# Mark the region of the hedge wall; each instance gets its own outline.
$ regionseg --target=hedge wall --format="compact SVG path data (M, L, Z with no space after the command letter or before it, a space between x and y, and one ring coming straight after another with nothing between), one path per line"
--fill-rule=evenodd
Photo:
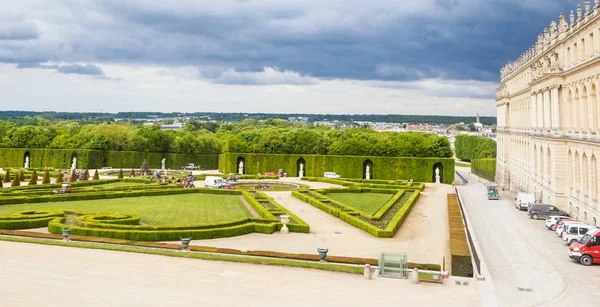
M496 154L497 145L495 141L491 139L479 136L463 135L458 135L455 139L454 147L456 156L461 160L470 161L474 159L495 158Z
M473 277L473 268L470 249L469 249L461 212L456 194L447 194L448 217L449 223L450 241L451 263L452 276Z
M77 166L81 169L85 168L92 169L100 168L109 166L115 168L139 168L146 158L150 168L160 168L162 159L166 157L166 167L172 169L179 169L183 166L189 163L193 163L206 169L218 169L218 163L219 157L215 154L186 154L164 153L157 153L126 151L104 151L80 149L38 149L16 148L0 148L0 167L23 167L26 153L29 153L30 159L30 168L37 168L49 167L62 168L71 168L72 157L77 157Z
M496 158L492 159L477 159L471 160L471 172L476 175L489 181L495 181L496 165Z
M370 166L371 179L412 179L418 182L434 182L434 165L441 166L442 182L450 184L454 179L454 158L423 158L401 157L353 156L311 155L287 154L289 155L267 154L224 153L219 156L219 169L227 173L238 173L239 158L244 160L244 174L254 174L270 172L276 172L281 168L291 176L298 176L300 161L304 160L304 176L311 177L322 177L324 173L330 171L335 172L345 178L355 178L360 179L364 177L364 167L367 162Z

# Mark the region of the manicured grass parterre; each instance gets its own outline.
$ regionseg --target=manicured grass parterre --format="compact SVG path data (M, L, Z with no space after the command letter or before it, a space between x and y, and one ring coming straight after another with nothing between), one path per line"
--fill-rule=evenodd
M134 214L140 216L142 223L154 226L167 226L171 225L188 226L202 224L216 223L252 217L238 195L226 195L196 194L172 195L148 197L135 197L111 199L59 202L14 205L0 207L0 215L10 215L14 213L28 210L47 211L73 211L90 213L103 212L114 212Z
M370 215L373 215L379 211L383 205L385 205L393 196L393 194L371 193L332 193L327 195L332 199L337 201L351 206Z
M178 240L182 237L200 239L235 236L255 232L270 234L282 227L279 216L285 214L290 215L289 231L307 233L311 230L306 223L272 199L260 192L247 192L235 190L211 189L184 189L173 185L143 184L136 186L116 185L108 187L89 182L77 186L76 192L68 194L52 194L51 189L34 187L23 189L7 190L0 199L0 203L12 205L0 207L0 229L23 229L47 227L51 233L60 234L63 228L72 228L74 235L103 237L139 241L157 241ZM247 205L257 212L259 216L252 216ZM122 179L109 182L125 181Z
M420 190L396 189L387 189L364 187L359 187L363 184L359 183L348 189L324 189L293 191L292 195L338 218L375 236L380 237L389 238L393 237L397 230L408 215L412 207L420 195ZM390 199L374 213L370 214L357 209L353 206L334 199L333 197L339 193L348 194L377 193L391 195Z

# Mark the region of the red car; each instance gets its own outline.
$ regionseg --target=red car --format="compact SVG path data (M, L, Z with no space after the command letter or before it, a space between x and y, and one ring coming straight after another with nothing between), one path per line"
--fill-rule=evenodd
M600 264L600 228L595 228L588 231L579 241L572 244L569 248L569 257L585 266L589 266L593 264Z

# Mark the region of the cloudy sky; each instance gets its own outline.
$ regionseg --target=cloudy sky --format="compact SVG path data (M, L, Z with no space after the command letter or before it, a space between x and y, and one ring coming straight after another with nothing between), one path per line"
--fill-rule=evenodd
M494 100L500 69L507 61L513 60L534 43L538 34L562 13L574 9L579 1L539 0L193 0L165 1L161 0L3 0L0 13L0 110L102 111L107 112L129 111L234 112L384 114L491 115L496 115Z

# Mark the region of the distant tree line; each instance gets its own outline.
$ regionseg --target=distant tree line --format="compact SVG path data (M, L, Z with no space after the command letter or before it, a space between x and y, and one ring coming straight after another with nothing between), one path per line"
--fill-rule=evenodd
M98 150L217 154L224 152L250 153L346 155L394 156L413 157L453 157L448 138L425 133L399 133L385 132L381 133L365 128L339 130L321 126L304 126L279 119L270 119L263 121L248 119L241 122L225 123L204 122L192 120L187 122L181 130L161 130L159 125L145 125L128 122L91 124L82 124L75 121L54 121L38 118L35 125L19 125L12 121L0 120L0 147L11 148L43 148L66 149L77 148Z
M458 135L455 139L454 145L457 158L466 161L470 161L476 159L492 158L496 158L496 154L497 146L496 142L492 139L479 136L462 135Z
M243 121L247 119L257 119L261 120L272 119L283 119L287 120L290 117L305 117L309 118L309 122L326 121L333 121L348 122L359 121L416 124L419 123L442 124L452 124L462 122L468 124L476 121L476 117L421 115L405 115L391 114L387 115L373 114L352 115L336 114L299 114L295 113L291 114L249 113L223 113L207 112L185 113L130 112L108 113L53 112L13 111L0 111L0 119L7 119L15 121L26 120L27 117L31 118L36 117L48 120L74 120L86 123L98 123L106 121L113 121L116 119L144 119L150 116L156 116L160 118L175 118L179 116L200 117L204 117L216 121L234 122L235 121ZM496 124L496 117L480 117L481 124L488 125Z

